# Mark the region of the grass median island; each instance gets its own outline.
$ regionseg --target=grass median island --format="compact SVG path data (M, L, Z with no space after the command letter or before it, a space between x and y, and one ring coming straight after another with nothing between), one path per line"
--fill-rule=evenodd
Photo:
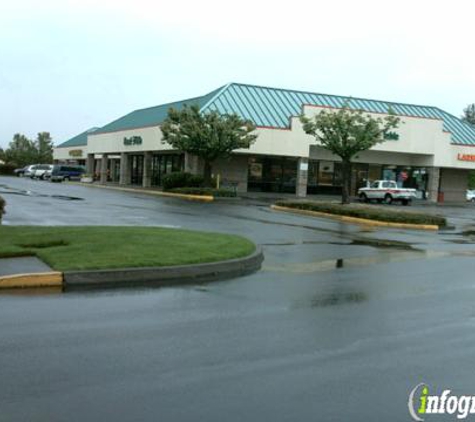
M448 226L446 218L438 215L433 215L403 210L399 208L391 208L388 206L383 206L356 204L350 204L344 205L337 203L326 202L284 201L279 201L274 205L300 210L311 211L341 216L345 216L383 222L420 225L432 225L440 227Z
M242 237L233 235L153 227L126 227L96 226L74 227L10 226L0 226L0 257L26 256L31 255L36 256L58 271L105 269L135 267L154 267L206 263L247 256L255 251L255 245L250 241Z

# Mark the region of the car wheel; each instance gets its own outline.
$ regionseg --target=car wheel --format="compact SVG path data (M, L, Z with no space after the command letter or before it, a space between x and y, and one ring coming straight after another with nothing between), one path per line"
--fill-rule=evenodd
M389 205L390 204L393 202L393 198L392 197L390 194L387 194L384 198L384 203Z
M472 203L475 203L475 198L474 196L471 200Z
M64 178L63 176L63 181L68 181L71 179L67 176L65 176Z
M361 193L359 196L359 199L363 202L368 203L369 201L366 194L365 193Z

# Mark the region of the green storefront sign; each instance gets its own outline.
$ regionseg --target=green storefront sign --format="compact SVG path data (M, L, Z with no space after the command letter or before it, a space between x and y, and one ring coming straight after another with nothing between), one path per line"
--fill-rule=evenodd
M399 140L399 134L395 132L389 131L391 132L386 132L384 135L384 139L387 140Z
M131 137L124 137L124 142L123 140L124 145L128 146L133 145L141 145L142 143L142 138L139 136L133 136Z

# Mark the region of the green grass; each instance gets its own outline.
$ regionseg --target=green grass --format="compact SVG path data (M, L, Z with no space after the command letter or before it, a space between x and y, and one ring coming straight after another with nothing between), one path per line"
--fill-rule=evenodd
M4 226L0 226L0 257L6 257L32 255L36 256L58 271L176 265L193 264L218 261L246 256L255 251L255 246L251 241L238 236L214 233L150 227L107 227L99 226L77 227Z
M447 221L445 217L417 212L406 211L397 207L391 208L388 206L364 205L360 204L350 204L344 205L337 203L325 202L293 201L279 201L275 205L292 208L327 213L336 215L347 216L372 220L387 222L422 225L435 225L441 227L447 226Z

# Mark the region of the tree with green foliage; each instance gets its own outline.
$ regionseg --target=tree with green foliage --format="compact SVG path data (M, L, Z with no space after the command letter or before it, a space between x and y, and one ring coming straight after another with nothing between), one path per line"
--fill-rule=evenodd
M14 136L8 147L4 152L5 162L7 164L16 165L14 166L22 167L26 165L36 163L37 155L37 150L33 141L29 139L25 136L18 133L14 135Z
M475 170L471 170L473 171L469 171L468 184L468 189L473 190L475 190Z
M3 151L2 158L0 157L6 164L21 167L32 164L40 163L45 164L52 163L53 159L53 148L52 139L49 132L39 132L35 141L30 140L26 136L19 133L15 134L7 149Z
M350 200L352 160L361 152L368 150L377 144L385 141L385 136L390 130L398 127L400 120L390 109L385 118L376 118L360 110L354 110L345 105L340 110L324 110L315 115L313 119L304 116L300 117L305 132L315 137L319 145L341 158L342 164L342 204L348 204Z
M469 104L463 111L462 120L468 123L473 126L475 126L475 104Z
M249 148L255 141L258 135L251 133L255 130L255 126L251 121L243 119L236 114L221 114L215 111L201 113L198 106L192 106L184 106L181 110L169 109L167 117L161 126L163 137L162 142L170 144L175 149L186 152L201 158L204 162L204 182L206 186L210 186L211 178L212 164L216 159L229 156L234 149Z
M41 163L48 164L53 162L53 146L52 139L49 132L41 132L37 134L37 138L35 142L35 146L37 150L38 157L36 162Z

